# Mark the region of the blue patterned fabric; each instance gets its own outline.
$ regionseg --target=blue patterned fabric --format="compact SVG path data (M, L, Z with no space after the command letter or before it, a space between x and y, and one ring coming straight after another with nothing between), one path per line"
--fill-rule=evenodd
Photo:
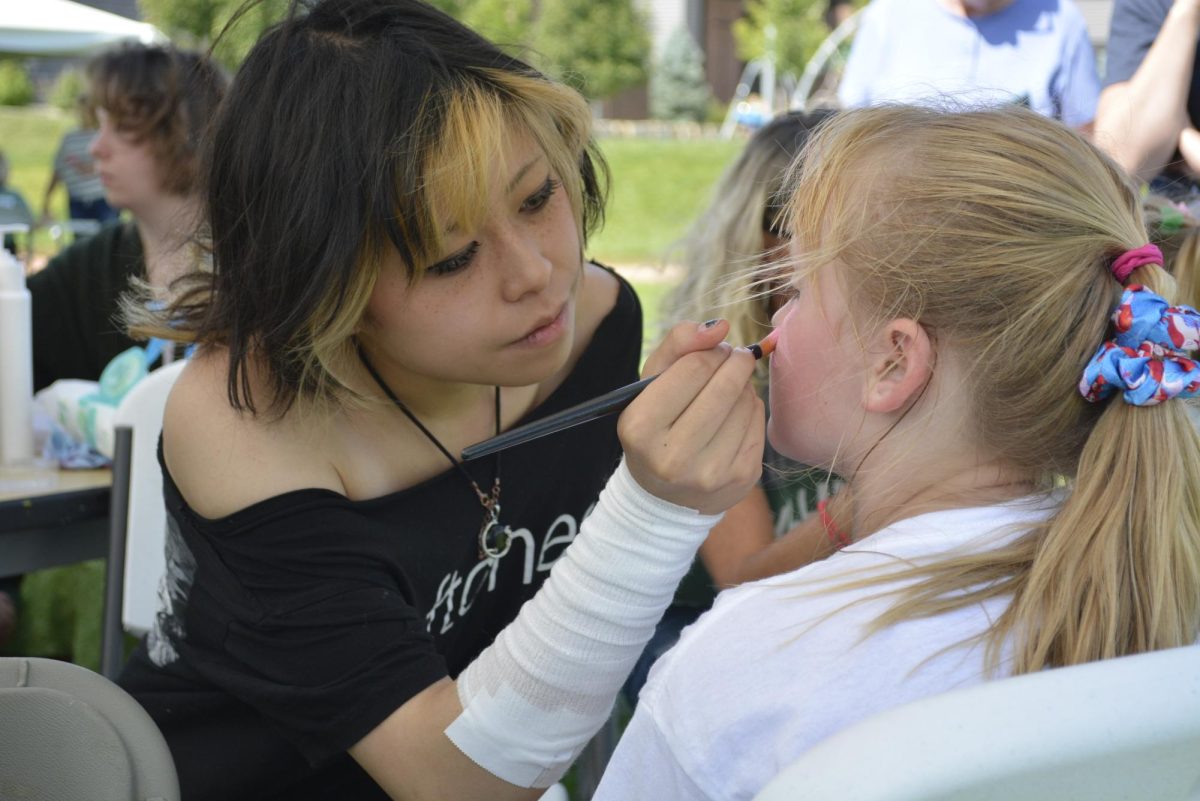
M1131 285L1125 289L1120 302L1112 316L1116 337L1102 344L1084 371L1079 390L1088 402L1098 402L1121 390L1126 403L1139 406L1152 406L1174 397L1193 397L1200 393L1200 365L1186 355L1200 348L1200 312L1188 306L1169 306L1165 299L1142 285Z

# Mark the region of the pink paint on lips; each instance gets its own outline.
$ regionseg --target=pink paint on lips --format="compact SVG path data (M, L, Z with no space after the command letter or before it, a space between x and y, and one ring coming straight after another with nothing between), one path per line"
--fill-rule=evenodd
M759 343L764 357L768 356L775 350L780 331L780 328L775 328L765 337Z

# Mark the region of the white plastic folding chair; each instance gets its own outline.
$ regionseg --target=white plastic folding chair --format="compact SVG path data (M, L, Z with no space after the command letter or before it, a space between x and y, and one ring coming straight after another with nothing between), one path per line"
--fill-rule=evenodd
M1109 801L1197 801L1200 797L1200 645L1090 663L1000 680L924 699L884 712L837 733L805 753L756 795L754 801Z
M99 675L74 664L41 658L0 657L0 799L53 799L57 801L94 801L98 799L127 799L131 801L178 801L181 795L171 754L158 728L139 704L121 688Z
M157 608L159 584L165 570L164 550L166 518L162 492L162 474L157 458L157 447L167 395L186 362L179 360L153 371L136 384L121 401L114 416L113 488L110 509L110 538L102 637L101 673L113 679L122 667L124 630L140 636L151 628Z

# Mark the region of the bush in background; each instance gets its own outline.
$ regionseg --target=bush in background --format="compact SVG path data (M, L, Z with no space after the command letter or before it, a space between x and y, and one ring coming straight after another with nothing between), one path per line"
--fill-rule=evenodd
M458 17L466 24L507 51L513 53L519 57L524 57L524 52L532 40L534 19L534 7L533 0L476 0L462 9Z
M669 120L689 120L701 122L706 120L711 94L707 85L702 52L690 33L685 27L677 27L667 41L651 76L649 91L650 110L653 118Z
M824 20L829 0L748 0L745 15L734 22L733 31L740 56L747 61L769 57L774 59L779 74L800 75L808 61L829 32Z
M543 0L535 26L535 49L541 56L539 68L575 87L590 100L603 100L644 82L648 71L647 56L651 46L651 36L646 13L632 0Z
M11 106L26 106L34 101L34 87L23 65L15 60L11 59L2 59L0 63L0 105Z
M285 18L288 10L288 0L262 0L256 3L248 3L243 0L139 0L139 7L146 20L160 28L179 46L204 51L213 45L213 54L217 60L231 70L235 70L265 29Z
M68 68L62 70L50 90L48 99L51 104L65 111L73 111L76 107L76 101L85 91L86 84L84 76L81 70L74 68Z

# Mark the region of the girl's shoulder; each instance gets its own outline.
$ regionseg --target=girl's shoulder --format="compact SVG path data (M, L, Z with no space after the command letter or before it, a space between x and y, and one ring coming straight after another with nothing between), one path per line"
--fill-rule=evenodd
M227 391L229 355L224 348L204 348L191 358L173 387L164 410L163 433L163 457L178 488L193 510L207 518L220 518L268 498L301 489L323 489L345 493L325 443L324 427L291 411L277 420L266 414L256 415L232 408ZM253 389L257 380L253 375L249 378Z

